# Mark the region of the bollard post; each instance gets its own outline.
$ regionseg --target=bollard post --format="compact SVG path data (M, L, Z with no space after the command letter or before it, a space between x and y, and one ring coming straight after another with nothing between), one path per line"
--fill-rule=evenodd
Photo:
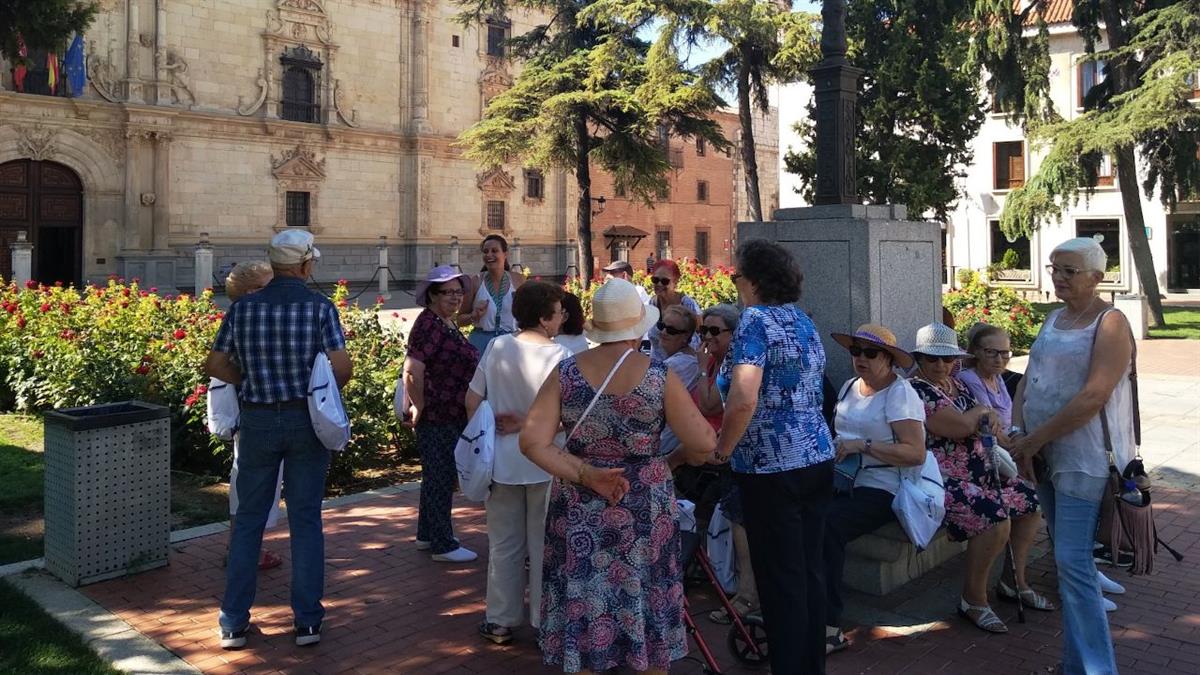
M26 232L20 230L17 234L17 240L11 244L11 258L13 277L18 286L22 286L32 278L32 243L28 242Z
M199 297L207 289L213 287L213 250L208 238L208 232L200 232L200 238L194 252L194 294Z
M387 237L381 235L379 238L380 242L378 246L378 267L379 289L378 294L386 300L391 298L389 287L389 274Z
M457 271L461 272L460 259L460 247L458 238L455 236L450 237L449 256L449 265L454 267Z
M522 263L522 257L520 239L518 238L514 238L510 250L509 259L511 268L517 272L524 273L524 267Z

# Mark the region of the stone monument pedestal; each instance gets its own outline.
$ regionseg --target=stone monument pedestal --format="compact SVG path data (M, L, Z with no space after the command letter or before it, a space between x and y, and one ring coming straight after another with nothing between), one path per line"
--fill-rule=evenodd
M853 374L848 354L829 337L830 332L853 332L858 325L870 322L881 323L895 332L900 347L911 349L917 329L941 318L941 233L938 223L908 221L904 205L830 205L776 210L774 221L738 223L738 240L765 239L780 243L795 256L804 275L803 294L797 305L810 314L821 335L827 354L827 373L836 389Z

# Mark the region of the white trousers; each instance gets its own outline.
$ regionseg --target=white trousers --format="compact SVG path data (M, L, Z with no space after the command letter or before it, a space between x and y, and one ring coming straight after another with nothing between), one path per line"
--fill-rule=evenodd
M240 441L240 434L235 434L234 439L233 459L229 485L230 516L236 516L239 499L236 489L236 480L238 473L238 460ZM271 506L265 528L272 528L277 525L280 514L279 505L280 501L283 476L283 466L281 461L276 487L274 499Z
M542 567L545 536L545 525L550 481L526 485L510 485L493 483L486 503L486 516L489 540L488 578L486 596L486 622L512 628L523 624L526 586L529 590L530 622L536 628L539 624L540 608L542 593ZM528 573L525 568L526 558L529 562Z

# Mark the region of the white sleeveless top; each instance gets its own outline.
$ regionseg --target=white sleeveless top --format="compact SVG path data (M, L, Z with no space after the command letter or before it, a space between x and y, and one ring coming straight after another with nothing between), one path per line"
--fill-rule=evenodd
M1040 427L1067 405L1082 389L1089 374L1094 338L1100 320L1107 312L1103 312L1088 326L1070 330L1056 329L1055 323L1062 309L1049 315L1031 350L1026 376L1024 399L1024 418L1028 431ZM1090 492L1096 482L1086 478L1101 479L1108 477L1108 461L1100 417L1098 413L1083 426L1049 443L1042 451L1055 487L1070 495L1078 489ZM1121 377L1105 405L1117 468L1122 470L1135 454L1131 396L1132 390L1129 379L1130 365L1127 364ZM1094 496L1079 494L1074 496L1090 499Z
M479 288L472 304L472 308L480 302L487 302L488 308L476 324L477 328L482 331L507 333L516 331L516 326L512 311L514 288L510 272L504 272L508 277L508 287L505 294L502 298L499 310L499 320L497 324L497 307L494 299L488 291L485 279L486 273L479 274Z

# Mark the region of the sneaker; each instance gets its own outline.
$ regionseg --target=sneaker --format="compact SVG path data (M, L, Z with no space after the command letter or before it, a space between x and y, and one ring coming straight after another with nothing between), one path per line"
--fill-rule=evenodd
M1118 607L1116 603L1107 598L1102 598L1102 604L1104 608L1105 612L1115 612Z
M513 637L511 629L507 627L485 621L481 623L478 629L479 634L485 639L499 645L505 645L512 641Z
M249 624L246 627L237 631L227 631L223 629L219 630L220 638L220 648L228 650L244 648L246 642L246 636L249 630Z
M431 542L426 540L416 539L415 542L415 548L420 551L427 550L431 548Z
M840 628L827 626L826 628L825 649L826 656L846 649L850 646L850 642Z
M1116 560L1114 561L1111 552L1107 546L1100 545L1095 548L1093 553L1094 559L1097 564L1104 564L1113 565L1126 568L1132 566L1134 558L1132 552L1119 551Z
M295 627L295 644L298 646L307 646L314 645L320 642L321 636L321 627L318 625L310 627Z
M461 546L456 549L443 553L431 555L434 561L460 563L470 562L477 559L477 554Z
M1101 587L1103 592L1107 594L1114 594L1116 595L1123 594L1127 591L1122 585L1110 579L1102 573L1098 573Z

